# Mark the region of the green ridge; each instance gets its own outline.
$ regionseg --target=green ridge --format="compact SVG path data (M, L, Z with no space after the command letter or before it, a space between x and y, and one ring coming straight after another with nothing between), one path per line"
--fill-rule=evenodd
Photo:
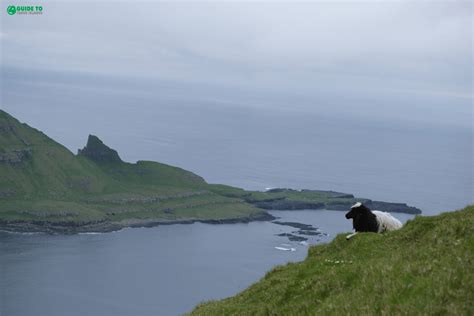
M276 267L262 279L238 295L219 301L204 303L198 306L191 314L196 315L474 315L474 206L470 206L462 210L431 217L420 216L410 221L400 230L384 234L362 233L347 241L344 235L338 235L332 243L310 247L306 261Z
M40 224L60 224L76 226L98 222L108 222L113 223L128 219L153 220L213 219L217 220L235 218L249 219L264 215L266 213L240 199L223 196L212 192L212 186L208 185L202 178L186 170L156 162L140 161L134 164L123 162L116 151L104 145L100 139L91 134L85 148L80 150L77 156L39 131L20 122L5 112L0 110L0 223L6 226L23 222L34 222Z

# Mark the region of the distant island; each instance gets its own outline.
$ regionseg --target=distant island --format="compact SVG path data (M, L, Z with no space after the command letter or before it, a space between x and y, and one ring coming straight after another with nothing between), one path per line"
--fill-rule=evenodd
M210 223L232 223L275 219L267 210L295 210L312 209L345 210L358 200L372 208L392 212L420 214L420 209L401 203L391 203L355 197L351 194L318 190L298 190L279 188L266 191L251 191L220 184L209 184L201 177L186 170L157 162L139 161L133 164L122 161L118 153L103 143L97 136L89 135L86 146L75 155L66 148L39 131L19 121L4 111L0 110L0 229L8 231L62 233L95 232L106 232L128 227L142 227L168 224L201 222Z

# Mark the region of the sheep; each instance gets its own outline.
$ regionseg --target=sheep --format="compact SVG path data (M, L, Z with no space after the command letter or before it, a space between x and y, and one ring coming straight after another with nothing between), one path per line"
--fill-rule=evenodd
M357 202L352 206L350 210L345 216L348 219L353 219L353 226L355 233L346 236L347 241L359 232L371 232L382 233L386 231L390 231L399 229L403 226L401 222L390 214L390 213L378 211L376 210L372 211L367 207L360 202Z

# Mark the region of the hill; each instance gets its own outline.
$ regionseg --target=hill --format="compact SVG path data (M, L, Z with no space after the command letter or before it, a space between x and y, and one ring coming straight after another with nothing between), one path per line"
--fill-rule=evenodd
M310 247L306 261L275 268L261 280L240 294L222 301L210 302L199 305L191 314L196 315L407 315L474 315L474 309L474 206L469 206L463 210L446 213L432 217L419 216L409 222L400 230L385 234L363 233L348 241L340 234L332 243Z
M89 136L86 146L75 155L66 148L41 132L19 121L0 109L0 229L20 231L40 231L66 233L85 231L109 231L131 226L148 226L171 223L187 223L195 221L203 221L214 223L273 219L266 209L346 209L358 199L387 210L414 213L422 212L405 204L380 202L356 198L352 195L330 191L275 189L267 192L249 191L224 185L208 184L202 177L183 169L151 161L124 162L117 151L108 147L95 135Z

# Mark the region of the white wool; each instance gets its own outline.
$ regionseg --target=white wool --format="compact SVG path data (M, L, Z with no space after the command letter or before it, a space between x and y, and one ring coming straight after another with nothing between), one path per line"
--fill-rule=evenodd
M376 215L376 219L378 223L379 228L378 229L378 233L382 233L382 232L395 230L399 229L403 226L401 222L389 213L375 210L371 212L375 215Z
M358 202L354 204L351 208L351 209L354 208L360 207L362 204L361 202Z

